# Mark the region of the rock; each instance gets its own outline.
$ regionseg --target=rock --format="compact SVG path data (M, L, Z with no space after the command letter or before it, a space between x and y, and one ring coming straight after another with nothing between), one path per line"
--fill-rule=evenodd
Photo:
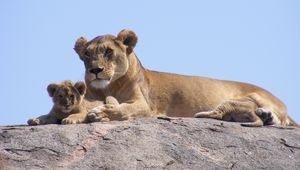
M96 169L189 169L292 169L300 169L300 128L283 128L271 127L251 128L243 127L236 123L219 121L211 119L179 118L173 118L169 119L165 118L145 118L131 121L118 121L99 123L72 125L15 126L0 127L0 169Z

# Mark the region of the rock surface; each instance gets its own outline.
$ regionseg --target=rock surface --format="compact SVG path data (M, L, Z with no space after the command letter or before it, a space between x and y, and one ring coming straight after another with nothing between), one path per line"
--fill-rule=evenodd
M272 127L252 128L242 127L237 123L225 122L209 119L179 118L165 119L147 118L132 121L112 122L72 125L17 126L12 126L0 127L0 169L114 169L218 169L300 169L300 128L284 128Z

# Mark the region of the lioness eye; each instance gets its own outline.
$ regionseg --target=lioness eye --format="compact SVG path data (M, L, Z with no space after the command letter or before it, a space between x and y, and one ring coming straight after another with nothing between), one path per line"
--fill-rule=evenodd
M111 57L111 56L113 52L113 50L109 48L108 47L105 51L105 52L104 56L107 57Z
M85 56L90 57L90 52L89 51L85 51L84 55L85 53Z
M61 95L59 95L59 98L63 98L63 96Z
M72 98L76 97L74 95L70 95L71 99Z

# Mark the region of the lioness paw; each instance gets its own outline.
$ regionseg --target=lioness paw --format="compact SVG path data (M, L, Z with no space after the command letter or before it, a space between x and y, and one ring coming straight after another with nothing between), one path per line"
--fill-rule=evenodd
M261 108L257 108L255 112L257 116L259 116L264 123L264 125L270 125L274 124L274 118L272 112L267 109Z
M119 103L117 99L111 96L107 96L109 97L106 97L105 103L108 104L119 105Z
M88 122L96 122L105 121L109 121L108 115L103 111L107 109L106 108L103 104L102 106L94 107L96 108L91 109L87 115L87 118Z
M62 120L61 123L62 124L78 124L83 122L79 119L67 118L66 118Z
M40 120L35 118L34 119L30 119L27 121L28 125L39 125L40 124Z
M95 122L110 121L110 120L107 115L108 114L102 113L97 113L99 114L93 113L89 113L87 116L88 123L89 122Z
M91 112L87 114L87 118L88 122L97 122L101 121L101 119L96 113L92 112Z
M104 107L102 111L108 114L119 114L120 112L120 106L119 105L111 104L106 104L102 107Z
M103 106L100 106L96 107L90 110L89 113L96 113L94 114L101 113L103 111L104 107Z

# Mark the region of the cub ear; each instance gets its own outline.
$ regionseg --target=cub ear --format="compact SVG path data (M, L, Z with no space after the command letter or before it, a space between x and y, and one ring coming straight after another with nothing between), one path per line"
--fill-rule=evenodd
M53 83L52 83L48 85L47 90L50 97L53 97L55 93L59 86L57 84Z
M76 52L80 57L81 59L81 55L85 46L87 42L87 39L83 37L79 37L81 38L78 38L75 44L74 49Z
M138 40L137 36L133 31L124 29L125 30L123 30L118 33L117 40L121 41L123 44L127 46L127 52L126 50L127 54L133 53L132 52L133 50L136 45Z
M84 82L78 81L80 82L76 82L74 86L78 91L80 95L84 95L86 92L86 86Z

